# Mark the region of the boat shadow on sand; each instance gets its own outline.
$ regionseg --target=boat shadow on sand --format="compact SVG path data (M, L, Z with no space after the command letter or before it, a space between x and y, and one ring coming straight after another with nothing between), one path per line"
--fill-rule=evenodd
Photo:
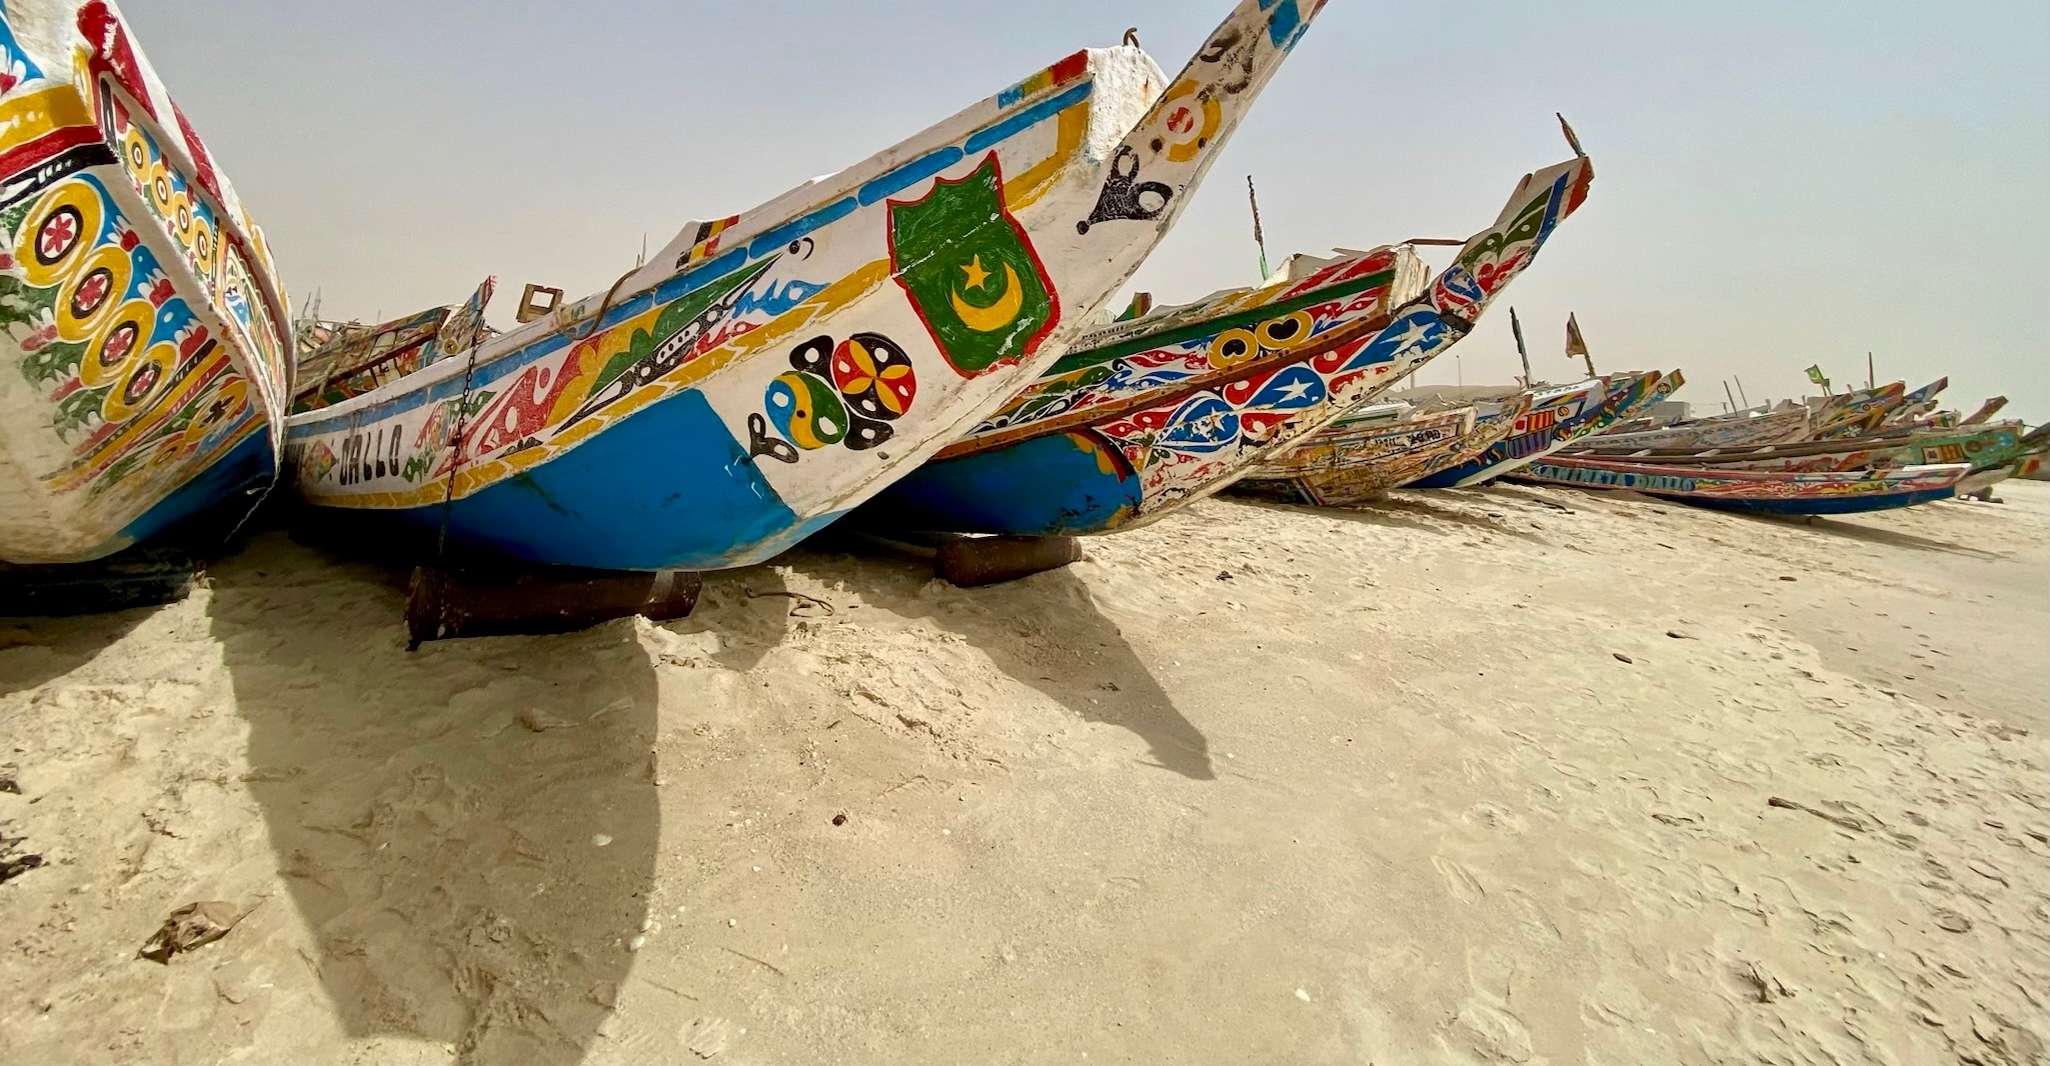
M734 647L721 661L741 669L759 659L793 621L789 596L780 566L828 588L843 590L860 601L957 635L987 656L993 668L1052 699L1080 719L1129 730L1149 745L1150 764L1202 782L1216 778L1208 738L1183 714L1114 621L1104 615L1081 577L1066 567L1004 584L960 590L935 579L930 561L900 555L844 536L816 541L779 557L775 565L708 576L708 595L722 582L742 584L749 601L746 610L703 611L684 625L715 627Z
M102 614L58 617L0 615L0 697L30 690L50 680L71 673L106 652L162 608L140 607Z
M1485 501L1470 490L1437 490L1431 493L1406 492L1381 496L1373 501L1344 506L1317 506L1238 495L1229 498L1230 503L1286 514L1299 514L1366 525L1441 534L1460 531L1494 534L1530 540L1541 540L1533 531L1509 524L1501 513L1485 509ZM1444 503L1434 499L1438 491L1458 493L1459 497L1446 497Z
M608 1015L633 958L624 942L641 928L654 875L659 815L649 764L658 708L655 677L629 618L567 635L444 641L405 651L404 570L328 556L270 534L213 571L209 618L232 679L236 711L247 721L248 788L261 809L281 879L315 945L309 959L345 1031L356 1037L394 1036L451 1045L462 1062L574 1063L581 1060Z
M1833 516L1764 515L1702 507L1627 490L1586 491L1495 482L1487 490L1511 499L1536 503L1559 510L1630 517L1633 510L1676 515L1716 516L1788 531L1807 530L1821 536L1839 537L1872 545L1942 553L1982 559L2000 559L2008 556L1948 540L1937 539L1859 521L1863 517L1885 523L1899 517L1892 511L1876 511L1867 516Z
M1974 559L1996 560L2010 557L2008 553L1990 551L1951 541L1921 536L1916 534L1828 516L1805 516L1735 515L1742 520L1767 524L1781 528L1803 529L1824 535L1857 541L1872 545L1956 555ZM1885 511L1873 516L1883 521L1891 517Z

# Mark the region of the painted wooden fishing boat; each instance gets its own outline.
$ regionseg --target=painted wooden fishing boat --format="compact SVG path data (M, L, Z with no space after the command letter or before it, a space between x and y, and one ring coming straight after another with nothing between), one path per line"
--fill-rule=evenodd
M1868 435L1880 428L1887 416L1899 407L1906 397L1906 387L1901 381L1889 384L1808 401L1811 407L1811 429L1807 439L1816 440L1844 439Z
M2003 395L1989 398L1974 412L1958 421L1957 425L1964 426L1979 425L1987 422L2008 404L2008 397Z
M1982 496L1995 485L2010 478L2042 480L2046 456L2050 456L2050 426L2040 426L2019 437L2007 462L1987 467L1975 466L1973 472L1960 482L1956 494Z
M0 5L0 563L32 564L92 561L153 538L189 531L200 516L229 527L252 506L276 474L290 366L289 313L265 241L192 126L174 104L115 7L104 0L8 0Z
M885 152L738 216L688 225L670 245L608 289L365 394L293 417L290 431L298 488L313 507L370 520L394 540L442 530L468 553L608 569L708 569L759 563L837 518L968 429L1054 361L1164 234L1239 121L1321 7L1321 0L1242 0L1172 82L1136 45L1079 52Z
M1524 177L1495 223L1465 242L1451 265L1427 286L1413 249L1399 245L1313 261L1260 288L1220 293L1196 304L1162 311L1094 333L1050 373L937 458L878 497L862 517L874 527L900 531L1029 535L1097 534L1137 527L1228 486L1266 454L1287 448L1375 395L1464 336L1494 297L1531 262L1559 224L1584 201L1592 176L1591 162L1580 156Z
M1935 411L1940 402L1938 396L1948 385L1948 379L1946 375L1929 384L1905 394L1899 406L1887 415L1882 425L1890 427L1903 427L1912 426Z
M1353 506L1373 501L1392 489L1470 460L1508 435L1530 406L1535 394L1527 391L1510 404L1484 404L1373 419L1357 419L1350 414L1286 454L1261 463L1234 488L1250 495L1320 506Z
M2050 446L2039 446L2021 456L2010 468L2009 477L2038 481L2050 480Z
M1599 437L1615 434L1635 433L1663 428L1657 420L1649 416L1641 416L1618 422L1592 437Z
M1628 490L1708 508L1772 515L1835 515L1891 509L1950 498L1970 468L1963 464L1903 468L1899 470L1796 473L1644 465L1578 457L1555 457L1532 464L1516 474L1516 480L1591 489Z
M1637 451L1626 454L1610 449L1575 455L1650 465L1708 467L1788 472L1826 472L1964 463L1976 473L2011 463L2022 449L2022 431L2018 423L1949 431L1899 431L1877 436L1746 449L1705 449L1682 451Z
M1626 433L1605 433L1586 437L1562 451L1574 454L1597 452L1604 454L1642 450L1671 451L1699 448L1765 446L1805 439L1809 434L1811 414L1806 407L1794 407L1733 420L1701 419L1660 429Z
M1595 380L1540 393L1534 398L1528 413L1518 420L1507 436L1465 461L1409 483L1406 487L1417 489L1471 487L1499 477L1547 455L1659 401L1683 384L1685 378L1677 371L1669 375L1653 372L1611 374Z

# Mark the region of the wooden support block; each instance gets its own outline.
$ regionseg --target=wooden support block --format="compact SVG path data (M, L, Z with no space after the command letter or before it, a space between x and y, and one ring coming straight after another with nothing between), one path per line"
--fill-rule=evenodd
M939 575L958 587L978 587L1014 580L1074 563L1083 557L1078 538L1067 536L990 536L949 539L937 546L935 568Z
M495 635L560 633L586 628L604 621L639 614L658 622L689 616L702 588L702 575L686 571L613 571L558 567L523 568L508 566L453 568L419 566L413 572L406 613L411 649L428 640Z

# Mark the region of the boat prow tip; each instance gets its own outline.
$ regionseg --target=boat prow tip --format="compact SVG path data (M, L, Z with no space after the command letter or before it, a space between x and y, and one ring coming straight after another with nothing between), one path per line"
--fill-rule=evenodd
M1587 155L1583 148L1575 131L1569 122L1564 117L1562 112L1555 112L1555 117L1558 121L1562 132L1570 147L1577 157L1585 159Z

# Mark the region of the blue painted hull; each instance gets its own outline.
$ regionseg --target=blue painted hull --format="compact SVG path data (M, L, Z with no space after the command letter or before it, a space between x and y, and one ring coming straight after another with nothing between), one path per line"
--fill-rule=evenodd
M1456 466L1402 486L1411 489L1447 488L1458 487L1460 482L1493 470L1493 476L1500 476L1543 456L1557 447L1582 426L1602 413L1604 405L1593 402L1582 414L1539 431L1499 442L1474 458Z
M924 464L858 510L856 520L896 530L1021 535L1082 535L1108 532L1124 525L1141 504L1140 484L1111 445L1093 442L1083 431L1030 439L1011 446Z
M1820 516L1863 513L1895 509L1954 498L1955 487L1935 490L1829 498L1740 500L1657 493L1645 493L1660 498L1716 510L1751 514L1785 516Z
M201 525L218 525L218 530L208 529L212 535L225 535L257 504L257 496L271 483L276 471L271 439L267 432L257 432L239 443L227 455L177 489L128 524L102 555L162 538L168 538Z
M445 518L453 547L531 562L616 570L715 569L749 565L770 559L840 517L837 511L802 523L758 473L754 464L697 390L687 390L640 411L556 458L449 504L397 509L315 508L318 513L367 520L398 517L410 527L413 542L401 547L415 551L432 546Z

